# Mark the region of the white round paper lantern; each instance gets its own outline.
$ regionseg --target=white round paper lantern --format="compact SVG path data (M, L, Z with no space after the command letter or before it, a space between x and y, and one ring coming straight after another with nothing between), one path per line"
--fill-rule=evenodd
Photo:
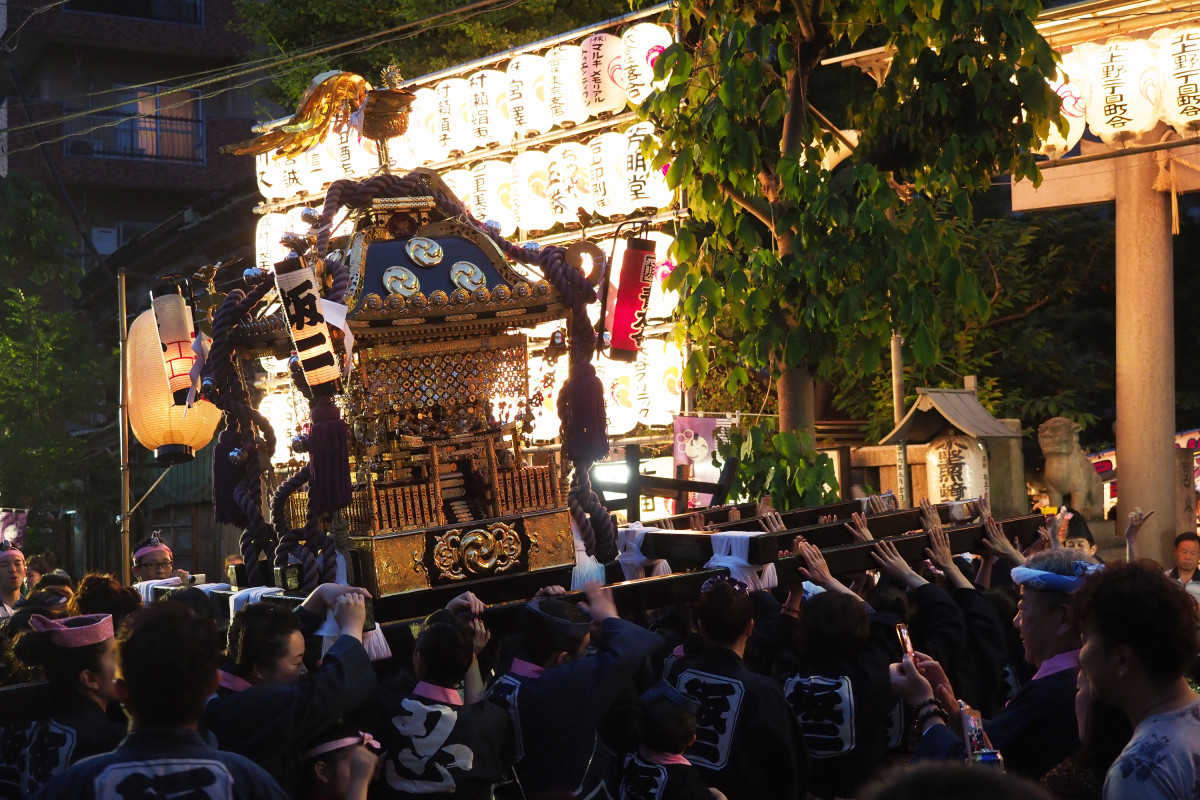
M1086 106L1086 119L1090 130L1108 144L1126 141L1152 129L1157 123L1162 80L1152 45L1144 40L1117 37L1099 45L1081 45L1079 49L1087 52L1091 75L1089 96Z
M590 157L588 164L589 183L596 212L607 217L630 214L635 208L631 201L625 174L628 146L628 141L624 135L610 131L593 138L587 144Z
M623 68L626 94L629 101L635 107L640 105L654 90L662 87L664 83L654 81L654 64L658 57L673 41L671 34L667 29L652 23L638 23L627 30L622 34L623 58Z
M950 430L931 440L926 453L926 468L929 499L935 504L967 500L988 494L988 461L985 447L981 441L956 431Z
M554 213L548 192L550 157L546 152L530 150L519 153L511 163L512 174L511 178L516 224L524 231L546 230L554 225L555 221Z
M325 156L330 161L322 166L322 170L328 170L329 181L339 179L363 180L380 169L377 146L361 134L361 113L354 114L331 127L324 141Z
M600 116L615 113L625 108L627 101L623 71L623 44L621 38L607 33L595 33L584 39L581 47L583 82L583 95L585 106L591 115Z
M438 95L432 88L423 88L416 91L413 103L410 108L410 121L407 136L414 152L425 163L444 160L449 150L440 142L438 123Z
M419 156L413 145L413 140L407 131L404 135L388 139L386 143L388 160L388 169L393 174L405 174L423 163L423 159Z
M625 134L627 144L625 174L625 180L630 204L634 209L649 208L659 209L670 205L673 195L667 184L663 171L651 168L651 158L642 154L642 142L648 135L657 143L659 138L653 134L653 123L643 122L630 127Z
M472 75L469 80L470 96L470 120L472 136L475 148L484 148L494 145L507 143L513 138L512 127L508 118L508 79L505 73L495 70L483 70Z
M465 169L454 169L440 175L443 182L466 207L471 208L472 190L474 182L470 171Z
M1037 152L1053 159L1060 158L1072 149L1080 140L1085 128L1088 91L1088 60L1084 51L1078 48L1063 56L1062 63L1050 85L1061 101L1060 113L1068 125L1067 135L1063 136L1056 125L1052 124L1044 144Z
M545 57L533 55L519 55L511 60L506 71L508 79L508 106L509 118L515 137L519 139L547 132L551 126L550 112L546 100L547 65Z
M437 134L439 143L451 156L472 150L474 139L471 132L469 105L471 97L469 83L463 78L451 78L438 83L435 89L437 96Z
M201 449L211 440L221 416L220 410L206 400L198 399L189 410L186 405L177 405L166 376L164 358L153 310L147 310L137 317L128 331L125 356L129 393L128 413L130 426L135 437L143 446L154 451L158 460L173 463L189 460L195 450Z
M285 184L285 178L281 161L277 158L273 150L256 155L256 175L260 193L268 200L276 200L286 198L289 194Z
M255 234L256 266L262 269L273 272L275 264L285 256L289 249L280 242L281 237L291 229L291 222L286 214L278 213L267 213L262 216L257 225Z
M634 367L634 405L639 423L650 425L670 425L681 407L682 387L683 354L675 344L659 339L645 338Z
M656 231L643 236L655 243L656 267L650 295L647 304L647 318L653 320L665 320L672 317L680 302L679 291L665 289L663 283L677 265L670 251L675 239L667 233Z
M635 407L636 379L634 372L635 363L615 360L602 356L594 360L595 371L604 388L604 399L607 422L607 431L610 436L626 434L632 431L638 423L638 413Z
M582 48L574 45L562 45L551 49L547 54L548 78L547 102L553 124L563 128L572 127L587 120L589 113L583 98Z
M1158 62L1163 81L1160 112L1163 121L1170 125L1183 137L1196 136L1200 131L1200 27L1194 26L1159 30L1150 37L1150 42L1158 47Z
M590 162L590 153L584 145L577 143L565 143L556 146L549 151L548 180L548 191L555 219L560 222L578 223L580 207L590 214L595 212L588 177Z
M529 363L530 369L529 406L534 416L531 436L534 440L543 441L553 440L560 435L561 423L557 410L558 395L568 376L569 360L565 355L552 360L531 358Z
M192 349L195 335L192 312L182 294L177 290L162 293L152 298L152 308L162 348L162 358L169 387L177 403L186 401L187 392L191 386L190 372L196 357Z
M512 171L509 163L501 160L488 160L477 164L472 168L471 209L475 218L481 222L494 221L500 223L500 234L506 237L512 235L516 229L516 220L512 200Z

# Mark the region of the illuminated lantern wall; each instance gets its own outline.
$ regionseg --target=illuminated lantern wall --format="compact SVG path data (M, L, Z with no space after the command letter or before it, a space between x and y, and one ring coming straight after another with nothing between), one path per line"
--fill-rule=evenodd
M466 80L459 78L453 78L440 82L435 89L437 96L437 133L439 145L452 155L462 153L472 149L474 144L468 107L470 99L470 86Z
M355 119L349 118L333 126L324 141L328 163L322 164L321 169L328 172L327 181L342 179L356 180L368 176L380 168L377 146L361 134L361 115L357 115L357 125Z
M662 172L651 167L651 160L642 152L642 142L648 135L656 144L660 141L653 133L654 129L652 123L644 122L632 126L625 134L627 142L625 172L625 181L630 205L633 209L648 208L661 209L672 202L672 193L667 184L665 176Z
M286 214L268 213L262 216L257 224L255 237L256 249L256 267L273 272L274 265L286 255L288 249L279 242L284 233L289 232L290 226L289 218Z
M1060 113L1069 126L1066 137L1062 135L1055 124L1051 125L1046 141L1038 152L1056 159L1070 151L1081 140L1086 124L1086 100L1089 88L1088 83L1087 60L1084 53L1077 49L1063 56L1063 63L1050 85L1061 100Z
M463 169L455 169L442 174L441 178L446 185L466 207L472 208L472 189L474 182L470 171Z
M581 47L583 72L583 99L588 112L595 116L615 113L625 108L627 101L623 71L623 43L619 37L605 33L595 33L584 39Z
M552 148L548 155L548 193L556 221L564 222L578 222L580 207L590 214L595 211L588 177L590 154L584 145L577 143L565 143Z
M471 207L473 216L481 222L494 221L500 223L500 234L506 237L512 235L516 229L516 218L513 210L512 195L512 170L508 162L496 160L488 160L475 165L472 169Z
M573 45L562 45L551 49L547 54L548 78L547 101L552 124L568 128L585 121L590 116L583 97L582 47Z
M485 148L491 145L507 143L513 138L512 128L508 118L508 80L505 74L497 70L483 70L472 75L469 80L470 96L470 121L473 146L477 148Z
M545 57L534 55L519 55L511 60L507 68L509 121L518 139L547 132L551 126L550 112L546 102L547 65Z
M1109 144L1125 141L1153 128L1157 122L1162 79L1152 46L1147 41L1118 37L1099 45L1082 45L1079 49L1088 55L1092 77L1086 109L1086 123L1093 133Z
M438 95L432 88L416 89L414 100L410 108L409 128L406 135L415 154L425 159L422 163L446 159L449 150L441 143L438 124Z
M662 82L654 82L654 64L660 54L673 43L671 33L663 27L650 23L638 23L622 34L623 58L623 68L626 94L629 102L635 107L640 105L652 91L663 86Z
M128 413L130 426L135 437L144 447L155 451L156 459L164 463L177 463L190 460L196 450L203 448L212 438L221 417L220 409L205 400L198 400L189 410L185 404L177 404L166 376L166 367L153 310L147 310L137 317L128 331L126 350L126 367L129 392Z
M256 155L256 176L260 192L267 200L282 199L287 197L291 194L284 185L284 178L282 165L273 152L269 151Z
M1158 66L1163 78L1163 85L1161 101L1161 118L1182 136L1195 136L1200 130L1200 27L1186 27L1158 31L1149 39L1158 49Z
M588 141L587 145L590 156L588 167L589 185L596 211L604 216L624 215L632 212L634 208L630 198L625 172L628 147L626 136L616 132L606 132Z
M514 213L517 225L524 231L545 230L553 226L555 222L555 216L548 193L550 157L546 152L528 150L518 154L511 163L511 178Z

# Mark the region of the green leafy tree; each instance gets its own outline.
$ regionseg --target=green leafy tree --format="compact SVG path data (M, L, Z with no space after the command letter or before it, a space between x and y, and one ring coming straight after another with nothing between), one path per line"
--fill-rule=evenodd
M114 356L95 342L86 319L72 308L67 297L79 295L76 279L80 273L77 262L66 257L70 241L61 224L56 203L41 184L14 176L0 182L0 319L0 477L0 506L29 508L28 546L31 553L57 546L50 534L62 513L69 510L89 517L91 522L110 521L116 508L117 468L115 455L93 445L85 433L103 422L104 401L112 399L117 375Z
M275 72L268 96L286 107L294 107L312 77L328 69L351 71L376 83L380 69L394 63L406 78L416 77L619 15L629 9L622 0L528 0L519 3L508 2L469 16L456 15L419 28L345 48L321 57L293 60ZM318 0L297 3L284 0L235 0L239 19L235 29L251 38L266 54L286 56L309 48L354 39L373 32L386 30L466 5L446 0L391 0L365 4Z
M669 282L684 294L683 329L696 345L686 375L694 383L713 365L729 369L728 386L733 391L749 379L748 369L770 370L777 387L782 431L813 431L813 377L837 358L837 368L864 381L878 370L893 328L903 330L917 364L935 365L948 324L936 302L939 291L976 320L988 317L988 294L964 261L960 228L946 223L951 216L970 221L973 193L987 188L998 171L1037 180L1031 146L1046 132L1059 103L1044 79L1055 68L1054 53L1031 24L1041 6L1032 0L883 2L796 0L785 3L682 0L682 41L663 52L654 69L667 83L641 107L661 131L662 145L655 158L672 185L685 190L692 218L676 239L677 261ZM878 85L863 72L821 64L823 58L873 46L883 47L892 58ZM854 144L855 137L840 131L857 130L857 146L831 173L836 149Z

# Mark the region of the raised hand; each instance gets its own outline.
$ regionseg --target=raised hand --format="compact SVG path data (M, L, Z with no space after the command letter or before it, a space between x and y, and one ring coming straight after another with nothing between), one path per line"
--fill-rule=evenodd
M989 516L984 520L985 538L981 544L996 557L1006 560L1015 565L1023 565L1026 559L1015 545L1004 534L999 524L994 518Z
M873 494L868 496L867 501L867 506L868 512L874 514L883 513L892 510L889 500L878 494Z
M831 514L827 515L819 515L817 521L818 524L828 524L836 521L836 516Z
M921 511L922 526L926 532L930 531L933 526L941 527L940 516L927 497L922 498L919 503L919 507Z
M486 609L486 605L476 596L472 592L468 591L455 597L448 602L445 609L455 613L465 613L475 616L482 614Z
M1145 523L1153 514L1154 510L1144 513L1140 507L1135 507L1134 511L1129 513L1128 518L1128 523L1124 535L1126 543L1127 559L1132 561L1135 557L1135 547L1138 534L1140 530Z
M778 533L785 531L787 527L778 512L772 510L765 513L762 517L763 524L768 532Z
M853 511L850 523L844 523L846 529L849 531L856 541L872 541L873 537L869 530L867 522L866 515Z
M886 540L876 541L871 555L872 559L876 563L881 571L913 589L929 582L917 574L899 553L894 544Z
M807 567L799 568L801 575L807 580L831 592L847 593L855 596L852 590L833 577L819 548L797 537L794 547L803 558Z

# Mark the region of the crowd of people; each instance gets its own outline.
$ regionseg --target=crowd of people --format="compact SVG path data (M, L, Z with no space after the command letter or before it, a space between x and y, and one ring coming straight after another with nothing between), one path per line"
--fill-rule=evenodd
M412 629L403 660L369 645L367 590L324 583L295 608L268 602L247 603L227 620L216 618L203 590L182 587L153 602L107 575L90 574L77 583L46 568L27 586L30 563L13 547L0 548L0 610L4 645L0 675L5 685L44 680L51 690L44 714L0 727L0 798L289 798L333 800L451 795L465 798L743 800L822 798L1036 798L1121 800L1200 797L1200 701L1187 680L1200 652L1195 584L1200 542L1192 532L1180 535L1173 569L1134 558L1137 532L1149 515L1130 515L1129 559L1103 565L1084 519L1068 510L1049 520L1034 544L1022 550L981 507L988 556L956 556L933 508L925 504L926 561L912 565L888 539L872 543L873 572L833 576L820 550L797 536L789 553L803 558L803 584L756 590L725 574L709 578L690 603L620 615L609 589L590 583L577 603L562 587L546 586L525 603L511 631L489 631L486 605L467 591ZM156 581L174 570L169 546L154 540L135 549L139 577ZM858 540L871 541L869 518L856 515L847 527Z

